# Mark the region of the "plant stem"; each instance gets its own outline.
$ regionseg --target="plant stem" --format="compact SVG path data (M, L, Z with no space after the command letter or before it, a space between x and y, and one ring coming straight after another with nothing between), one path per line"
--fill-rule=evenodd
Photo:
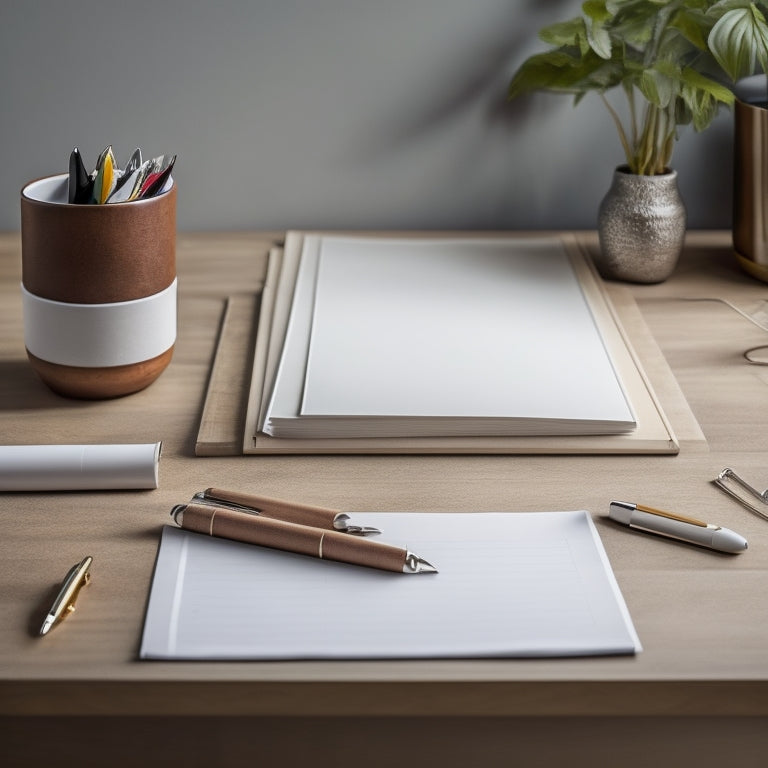
M636 173L643 175L648 175L649 171L652 167L653 159L653 150L657 128L658 118L658 109L654 104L649 104L646 110L643 128L637 147L636 156Z
M633 147L637 142L638 129L637 126L637 113L634 86L630 84L629 86L625 87L625 92L628 100L631 124L631 130L632 134L631 138Z
M666 131L666 113L662 110L658 110L657 120L655 130L653 145L653 158L651 166L651 174L659 173L659 166L663 161L662 157Z
M674 146L675 136L675 126L674 105L670 105L666 110L660 112L660 117L656 143L656 155L653 173L662 174L668 171Z
M615 124L617 128L619 136L629 167L634 173L633 164L632 149L625 132L624 127L618 114L608 101L604 93L600 91L600 96Z

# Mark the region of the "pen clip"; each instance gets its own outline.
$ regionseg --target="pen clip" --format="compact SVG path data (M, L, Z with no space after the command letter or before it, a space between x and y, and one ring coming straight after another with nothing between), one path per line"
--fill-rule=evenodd
M636 503L635 508L640 511L659 516L700 527L710 527L708 523L697 519L661 510Z
M346 513L340 513L336 518L334 522L334 528L341 532L356 536L363 536L376 535L381 533L380 529L370 526L361 526L349 522L350 518Z
M209 495L208 496L206 491L202 491L194 494L191 501L197 503L215 507L230 509L256 515L261 515L260 510L254 507Z
M40 635L46 635L53 626L75 610L75 604L81 588L90 583L90 567L92 563L92 557L87 556L69 570L52 605L40 630Z

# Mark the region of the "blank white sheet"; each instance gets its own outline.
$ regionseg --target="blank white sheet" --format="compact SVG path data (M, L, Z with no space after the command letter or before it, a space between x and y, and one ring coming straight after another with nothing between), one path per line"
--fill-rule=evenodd
M354 521L379 527L383 532L380 540L407 547L440 568L438 574L402 575L297 555L187 532L171 527L164 528L155 569L140 652L140 658L234 660L579 656L638 653L640 644L595 527L587 511L519 513L353 513Z
M633 417L563 245L553 240L473 240L435 241L339 238L326 237L321 241L311 334L302 415L332 415L502 417L616 421L629 422Z

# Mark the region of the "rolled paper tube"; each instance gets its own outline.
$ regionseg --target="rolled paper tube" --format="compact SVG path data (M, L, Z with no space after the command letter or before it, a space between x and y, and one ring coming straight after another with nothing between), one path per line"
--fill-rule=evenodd
M184 507L180 525L184 529L200 533L307 555L323 559L333 560L402 573L408 551L390 545L350 536L343 533L271 519L248 513L200 504L189 504Z
M145 444L118 444L80 445L76 444L0 446L0 491L42 491L155 489L158 485L158 473L161 442Z

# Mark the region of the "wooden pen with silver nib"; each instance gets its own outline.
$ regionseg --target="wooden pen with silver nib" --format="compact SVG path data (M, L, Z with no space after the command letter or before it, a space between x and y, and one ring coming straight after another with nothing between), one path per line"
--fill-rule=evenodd
M427 561L406 549L363 538L350 536L341 532L264 517L257 513L204 504L189 503L175 506L170 513L174 522L183 529L209 535L268 547L328 560L332 560L406 574L437 573L437 569Z
M350 519L349 515L339 510L282 500L270 497L216 488L209 488L194 495L191 503L207 504L217 507L223 507L248 512L257 513L261 516L314 527L336 530L352 535L365 536L380 534L379 528L355 525Z

